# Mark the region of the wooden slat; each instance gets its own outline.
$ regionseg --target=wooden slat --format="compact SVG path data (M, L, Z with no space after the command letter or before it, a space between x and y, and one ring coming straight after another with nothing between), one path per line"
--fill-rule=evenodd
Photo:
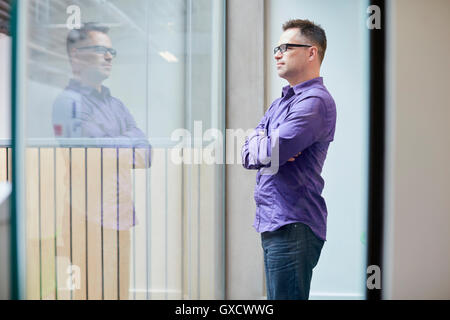
M55 178L56 182L56 206L57 248L56 247L57 253L57 300L67 300L71 299L71 291L69 291L68 284L72 281L69 277L70 267L71 243L70 242L70 172L69 149L65 148L56 148Z
M13 165L12 158L12 149L10 148L8 148L8 181L11 182L12 182L12 169Z
M132 149L119 149L119 229L123 231L119 231L119 274L120 294L119 299L124 300L130 299L130 253L131 247L130 230L133 226L133 217L132 170L132 166L133 160Z
M216 200L216 191L215 186L217 182L215 178L215 173L216 167L213 165L203 164L199 166L200 183L199 187L200 197L199 206L200 204L200 224L199 228L200 258L200 299L212 299L215 295L215 285L221 275L214 273L220 269L216 265L216 256L217 248L219 248L217 227L221 223L215 221L216 213L220 209L215 206Z
M88 300L98 300L102 299L102 258L101 227L101 149L88 149L87 154L87 180L88 196L87 200L88 204L88 266L87 270L88 274Z
M117 253L118 249L117 242L117 158L116 149L104 149L103 152L103 234L104 287L104 299L111 300L116 300L118 297L118 270Z
M79 277L77 280L77 285L73 293L73 299L78 300L86 300L86 215L86 205L85 156L85 150L73 148L72 151L71 165L72 173L72 184L71 188L72 192L72 265L76 267L74 276Z
M182 176L182 165L174 164L170 159L170 151L169 149L167 162L168 204L168 253L167 251L168 257L168 299L182 299L182 274L183 270L182 251L183 247L182 230Z
M190 188L190 195L186 195L191 197L191 211L190 209L191 220L190 225L186 226L187 229L185 233L186 235L190 234L191 246L186 254L190 256L190 276L189 280L191 285L191 299L200 299L199 274L199 257L200 253L198 249L199 249L199 229L198 220L199 204L198 200L199 194L199 183L198 179L199 169L199 164L194 164L190 166L192 175L191 177L190 184L185 187Z
M54 172L54 149L40 149L40 195L41 217L41 249L42 259L41 263L42 269L42 298L52 300L56 298L56 278L55 260L56 256L55 249L55 225Z
M39 166L38 149L26 149L26 172L26 213L27 235L27 267L27 282L27 299L32 300L37 300L41 298L40 283L40 249L39 226Z
M133 190L135 194L135 208L137 225L133 228L132 239L133 240L132 245L132 255L134 258L131 268L132 272L133 272L131 278L135 280L131 284L135 294L132 296L135 296L137 300L145 300L147 297L147 259L148 261L147 240L148 234L146 225L147 221L146 213L147 214L146 206L149 196L146 183L148 169L140 169L135 169L135 181ZM137 150L137 154L145 154L145 150Z
M165 217L166 213L165 188L166 188L165 169L166 162L164 149L154 149L152 153L152 160L150 186L151 193L150 197L151 209L151 226L150 233L151 237L150 250L151 255L150 260L151 288L151 299L165 299L166 281L166 261L165 257L166 251L166 233Z
M129 300L131 296L130 295L130 258L131 240L130 235L132 230L120 230L119 233L119 252L118 250L119 258L119 300Z
M6 153L7 149L6 148L0 147L0 183L2 182L6 182L7 180L7 151Z
M194 164L184 164L184 180L183 191L185 200L183 213L184 217L184 248L184 270L183 299L199 299L198 272L198 244L199 246L198 239L198 188L199 184L198 179L198 174L199 166ZM193 151L188 149L183 152L191 152L192 158L193 160Z
M135 168L138 169L146 169L148 168L149 160L151 160L151 150L149 149L142 149L138 148L134 151L135 153L135 157L134 155L135 161Z
M183 189L182 191L184 195L183 200L183 248L182 246L183 254L183 292L182 290L183 298L181 299L189 299L190 283L189 277L190 273L190 258L188 254L189 246L188 227L189 221L189 217L188 215L191 201L186 187L189 183L191 174L188 165L183 164Z

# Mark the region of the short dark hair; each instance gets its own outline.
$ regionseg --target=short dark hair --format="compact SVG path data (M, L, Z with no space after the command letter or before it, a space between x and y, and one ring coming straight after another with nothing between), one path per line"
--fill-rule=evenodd
M290 29L298 28L300 30L300 34L309 40L314 45L318 47L318 52L321 64L323 61L327 47L327 40L325 32L323 28L319 25L309 20L294 19L290 20L283 24L283 31Z
M92 31L100 32L106 34L108 33L109 29L109 28L98 23L94 22L89 22L82 24L82 26L78 29L72 29L68 34L66 43L67 49L67 53L70 58L70 52L72 48L76 46L77 43L84 40L88 38L89 32L94 32Z

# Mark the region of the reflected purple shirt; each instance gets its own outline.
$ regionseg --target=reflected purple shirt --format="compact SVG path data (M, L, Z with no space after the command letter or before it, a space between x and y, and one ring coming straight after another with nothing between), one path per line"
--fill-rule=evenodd
M334 138L336 119L336 109L335 102L323 83L323 78L319 77L302 83L293 87L287 86L283 88L282 97L274 101L259 124L247 139L242 149L242 163L245 168L258 170L254 195L256 206L256 214L253 226L259 232L273 231L287 224L300 222L309 226L318 238L326 240L327 207L322 194L324 183L321 173L330 143ZM274 150L278 150L278 165L274 160ZM300 151L302 153L292 162L288 162L290 158L295 157ZM267 168L276 168L271 173Z
M146 139L145 135L137 126L133 117L123 103L118 99L112 96L109 89L103 85L100 92L91 87L82 85L78 80L72 79L61 95L59 95L53 106L53 124L56 137L67 138L79 138L83 137L90 138L139 138Z
M115 148L129 147L134 146L140 149L136 149L129 163L122 161L118 164L128 170L120 170L116 172L102 173L103 177L102 185L106 182L115 184L118 178L117 184L121 186L119 194L113 187L107 190L102 189L103 204L100 208L100 199L96 199L87 220L101 225L106 228L117 230L127 230L139 223L135 215L132 194L133 187L131 173L132 168L146 168L150 166L150 148L145 135L137 126L133 117L124 104L118 99L112 96L109 89L102 85L100 92L91 87L82 85L79 81L72 79L67 87L57 98L53 106L52 119L56 138L110 138L111 146ZM102 152L103 161L120 161L116 151L112 153ZM72 162L72 167L84 164ZM101 216L96 214L103 209ZM120 138L115 145L116 138ZM72 206L79 206L77 202Z

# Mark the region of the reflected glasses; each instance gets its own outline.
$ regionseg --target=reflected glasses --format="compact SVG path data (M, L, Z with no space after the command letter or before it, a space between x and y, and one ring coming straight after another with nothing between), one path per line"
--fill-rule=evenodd
M299 44L293 44L287 43L285 44L281 44L281 45L274 48L274 55L276 55L279 50L281 54L282 54L287 51L288 48L291 47L312 47L311 45Z
M116 57L117 53L117 52L115 49L106 47L104 46L85 46L87 47L81 47L76 49L79 50L89 50L98 54L100 54L104 55L108 52L110 53L112 57Z

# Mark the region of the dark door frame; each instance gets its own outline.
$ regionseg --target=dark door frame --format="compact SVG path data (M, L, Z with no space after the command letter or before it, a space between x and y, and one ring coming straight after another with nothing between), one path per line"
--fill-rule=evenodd
M374 29L369 31L369 60L370 66L369 101L369 175L368 198L368 238L367 267L373 265L379 266L381 271L383 263L383 241L384 211L385 159L385 123L386 57L386 6L385 0L369 0L370 5L376 5L380 8L381 18L381 29ZM369 290L366 285L366 299L371 300L382 300L382 289L375 289Z

